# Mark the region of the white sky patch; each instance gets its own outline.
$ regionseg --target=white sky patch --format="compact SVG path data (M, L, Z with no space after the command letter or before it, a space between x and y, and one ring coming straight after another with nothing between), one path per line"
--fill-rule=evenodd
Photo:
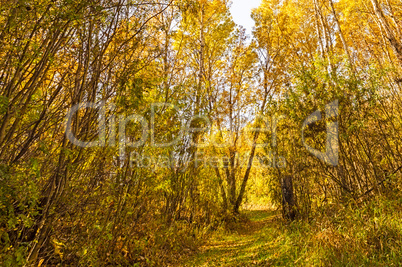
M231 12L233 19L235 23L243 26L246 30L248 35L251 35L253 26L254 26L254 22L252 18L251 17L251 9L256 8L261 4L261 0L232 0Z

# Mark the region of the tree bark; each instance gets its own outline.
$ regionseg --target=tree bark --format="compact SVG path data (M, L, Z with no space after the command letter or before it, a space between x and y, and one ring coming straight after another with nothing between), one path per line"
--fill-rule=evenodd
M386 37L391 45L392 48L401 66L402 66L402 44L397 38L391 28L377 0L371 0L375 13L380 22L380 27L382 26L386 33Z
M346 40L342 31L341 26L336 13L335 10L334 5L332 0L328 0L330 1L331 10L336 23L339 29L339 33L342 43L344 49L348 58L349 63L351 67L354 76L355 71L354 62L349 50Z
M286 176L281 180L282 198L283 218L287 220L293 221L295 219L296 215L296 204L294 195L293 190L293 180L292 176Z

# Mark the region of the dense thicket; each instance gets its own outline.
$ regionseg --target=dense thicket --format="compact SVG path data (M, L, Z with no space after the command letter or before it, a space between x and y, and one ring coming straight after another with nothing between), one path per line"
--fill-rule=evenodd
M312 219L324 207L362 203L372 196L382 195L386 198L400 198L402 103L402 3L397 0L363 0L265 1L252 13L256 26L251 38L233 22L229 10L230 2L225 0L148 1L138 0L41 0L37 1L2 0L0 6L0 264L5 266L70 264L75 265L164 265L171 256L195 248L197 239L223 221L235 220L243 205L281 204L282 199L281 182L286 177L291 177L294 189L294 211L297 218ZM306 145L324 152L327 147L327 125L336 121L339 127L339 141L333 146L339 150L338 164L329 164L309 153ZM319 109L323 119L302 129L305 119ZM66 128L79 140L98 144L84 147L75 145L66 133ZM68 117L69 110L79 103L94 103ZM339 103L339 110L335 116L325 109L331 103Z

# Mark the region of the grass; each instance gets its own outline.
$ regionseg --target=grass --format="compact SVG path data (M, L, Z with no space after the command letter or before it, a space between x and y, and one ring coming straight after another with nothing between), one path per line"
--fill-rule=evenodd
M198 254L188 260L183 266L243 266L250 263L253 264L261 261L260 254L266 244L266 231L268 226L278 219L278 214L272 211L249 211L245 213L249 217L249 221L239 223L232 231L224 230L216 232L204 246L200 250Z
M249 219L239 223L231 230L222 229L214 233L204 245L192 256L179 266L401 266L402 260L402 217L400 201L374 201L358 207L337 207L323 211L309 222L303 221L296 221L290 224L283 221L279 212L258 210L244 212Z

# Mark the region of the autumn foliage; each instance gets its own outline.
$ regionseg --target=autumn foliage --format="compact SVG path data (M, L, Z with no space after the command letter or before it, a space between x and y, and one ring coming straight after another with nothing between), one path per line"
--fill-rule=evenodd
M334 240L331 257L353 257L360 249L378 256L375 263L395 262L402 231L398 207L400 198L402 159L402 3L398 0L265 0L250 14L256 23L251 37L232 21L228 0L187 0L183 1L103 0L1 0L0 5L0 266L158 266L175 265L186 255L193 253L216 229L229 228L242 220L242 210L253 208L284 209L283 223L287 228L286 219L298 221L290 226L306 233L312 248L329 246L327 240ZM325 152L327 144L327 125L337 122L337 165L329 164L312 155L306 146ZM317 228L331 222L335 213L344 220L333 225L354 225L347 220L359 220L364 239L356 232L339 234L330 225L325 233ZM98 143L92 146L77 146L66 133L66 127L80 141ZM284 178L292 184L291 203L284 201ZM306 126L302 123L317 110L323 118ZM91 107L81 108L69 118L70 108L83 103L93 103ZM326 108L330 102L339 104L336 116L331 116ZM330 261L320 258L311 265L330 265ZM344 255L339 244L351 241L350 245ZM376 199L384 217L376 211Z

